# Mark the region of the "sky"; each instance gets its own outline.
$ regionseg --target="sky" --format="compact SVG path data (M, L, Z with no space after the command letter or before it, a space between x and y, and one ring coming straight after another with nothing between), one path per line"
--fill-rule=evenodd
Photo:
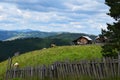
M101 33L101 29L106 29L107 26L106 23L112 23L113 21L113 19L107 15L105 14L109 12L109 8L108 6L103 3L105 3L104 0L0 0L0 29L5 30L18 30L27 29L38 30L48 32L65 32L80 33L95 34L99 34Z

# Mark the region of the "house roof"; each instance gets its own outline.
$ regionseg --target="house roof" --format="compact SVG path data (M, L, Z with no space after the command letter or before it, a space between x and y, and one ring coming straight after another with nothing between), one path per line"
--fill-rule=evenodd
M81 36L91 41L92 39L90 37L86 36Z
M98 36L94 39L97 39L101 37Z
M100 36L98 36L94 39L96 39L100 38ZM106 35L105 37L104 35L104 39L107 39Z
M82 36L73 41L74 42L75 42L79 39L83 37L90 41L92 41L92 39L90 37L86 36Z

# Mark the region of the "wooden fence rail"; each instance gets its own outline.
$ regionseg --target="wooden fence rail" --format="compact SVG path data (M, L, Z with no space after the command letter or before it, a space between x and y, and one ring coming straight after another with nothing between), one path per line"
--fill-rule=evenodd
M119 62L120 63L119 59L107 58L103 58L105 59L86 60L82 60L78 62L79 61L75 62L57 62L48 66L43 65L43 66L32 67L20 68L12 68L6 71L6 78L4 79L9 80L15 78L21 78L22 80L26 79L24 80L80 80L80 78L87 78L85 77L90 78L86 80L100 80L104 79L106 80L108 77L108 80L114 80L114 79L119 77L120 75L120 66ZM119 80L120 78L118 79L115 80Z

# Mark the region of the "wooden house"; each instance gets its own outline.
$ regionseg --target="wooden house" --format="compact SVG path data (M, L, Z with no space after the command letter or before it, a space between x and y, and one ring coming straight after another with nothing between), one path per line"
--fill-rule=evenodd
M102 37L98 36L95 38L95 42L98 43L104 43L108 40L107 37L103 36Z
M87 36L82 36L72 42L76 45L83 45L88 44L92 44L92 39Z

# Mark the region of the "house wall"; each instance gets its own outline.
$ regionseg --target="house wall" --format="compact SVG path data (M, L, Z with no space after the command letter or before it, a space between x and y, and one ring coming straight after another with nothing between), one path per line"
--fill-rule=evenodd
M94 41L97 43L101 43L100 39L99 38Z
M102 38L98 38L94 41L97 43L105 43L106 41L106 40Z
M77 42L79 44L87 44L88 42L88 40L84 38L80 38Z

